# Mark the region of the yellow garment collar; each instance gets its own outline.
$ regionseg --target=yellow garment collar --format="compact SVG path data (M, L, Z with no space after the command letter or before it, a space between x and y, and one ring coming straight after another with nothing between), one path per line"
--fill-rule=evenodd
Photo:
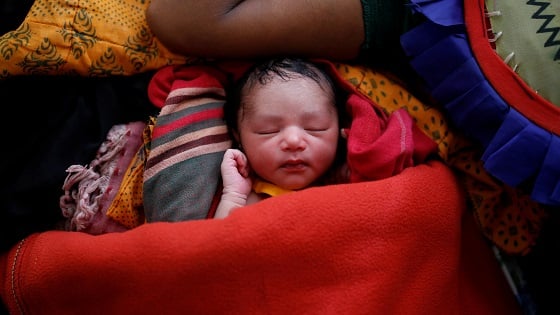
M293 190L284 189L268 182L258 179L254 179L252 189L253 187L254 192L258 193L262 193L266 194L270 196L276 196L287 193L292 191Z

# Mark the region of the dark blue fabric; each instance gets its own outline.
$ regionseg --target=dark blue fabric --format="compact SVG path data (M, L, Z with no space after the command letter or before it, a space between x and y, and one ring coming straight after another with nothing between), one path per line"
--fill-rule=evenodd
M518 186L525 181L530 179L532 175L538 172L540 167L540 162L546 154L546 150L552 134L534 126L523 116L516 111L512 110L506 117L497 133L487 147L482 157L485 162L485 167L492 170L493 174L507 183L514 186Z
M402 47L409 58L412 66L424 80L434 99L442 105L453 123L466 134L481 144L484 149L483 158L485 170L509 186L516 187L522 185L531 189L531 198L542 204L556 206L560 205L560 137L535 124L514 108L507 104L485 77L471 51L465 25L462 0L412 0L412 9L422 14L429 20L401 36Z
M443 26L462 25L464 24L463 9L463 0L411 0L413 11L424 15L430 20L435 23Z

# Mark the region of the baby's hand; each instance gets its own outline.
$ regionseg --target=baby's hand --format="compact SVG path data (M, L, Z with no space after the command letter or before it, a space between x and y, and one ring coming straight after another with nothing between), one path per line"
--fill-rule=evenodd
M238 208L246 205L248 197L251 191L251 180L249 176L250 171L247 159L244 153L236 149L228 149L225 153L221 165L221 171L223 183L223 190L220 202L218 206L214 218L225 218L233 211Z
M224 189L224 194L229 193L234 193L248 196L251 190L251 179L249 178L250 168L245 154L239 150L235 149L228 149L225 153L221 165L221 171Z

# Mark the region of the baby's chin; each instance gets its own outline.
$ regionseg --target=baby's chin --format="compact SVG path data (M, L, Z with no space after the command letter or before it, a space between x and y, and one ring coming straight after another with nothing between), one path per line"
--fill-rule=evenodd
M312 183L316 180L303 180L299 181L283 181L276 185L281 188L289 190L300 190L308 187L312 185Z

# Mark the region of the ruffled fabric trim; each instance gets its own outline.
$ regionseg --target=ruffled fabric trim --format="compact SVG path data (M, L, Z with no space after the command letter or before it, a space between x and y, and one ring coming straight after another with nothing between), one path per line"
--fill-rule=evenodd
M510 186L515 187L522 185L531 189L531 198L539 203L556 206L560 205L560 138L550 126L554 123L556 115L550 116L546 122L541 112L551 112L555 114L557 109L528 88L506 64L496 55L495 62L491 62L485 57L486 74L480 66L479 56L473 53L473 44L478 49L492 50L484 31L474 34L485 41L486 47L481 47L479 39L474 38L471 30L483 29L483 25L478 28L467 27L465 20L466 6L470 6L471 16L479 13L481 20L484 16L484 2L472 0L463 7L463 0L411 0L411 9L427 17L427 21L404 34L401 38L402 47L411 59L411 64L425 80L434 98L443 105L450 119L468 136L477 140L483 145L484 151L482 158L485 168L489 173ZM510 81L516 83L506 86L499 86L488 78L487 72L495 70L508 73ZM527 102L533 103L531 113L526 112ZM468 23L478 23L474 19ZM512 94L517 97L512 100Z

